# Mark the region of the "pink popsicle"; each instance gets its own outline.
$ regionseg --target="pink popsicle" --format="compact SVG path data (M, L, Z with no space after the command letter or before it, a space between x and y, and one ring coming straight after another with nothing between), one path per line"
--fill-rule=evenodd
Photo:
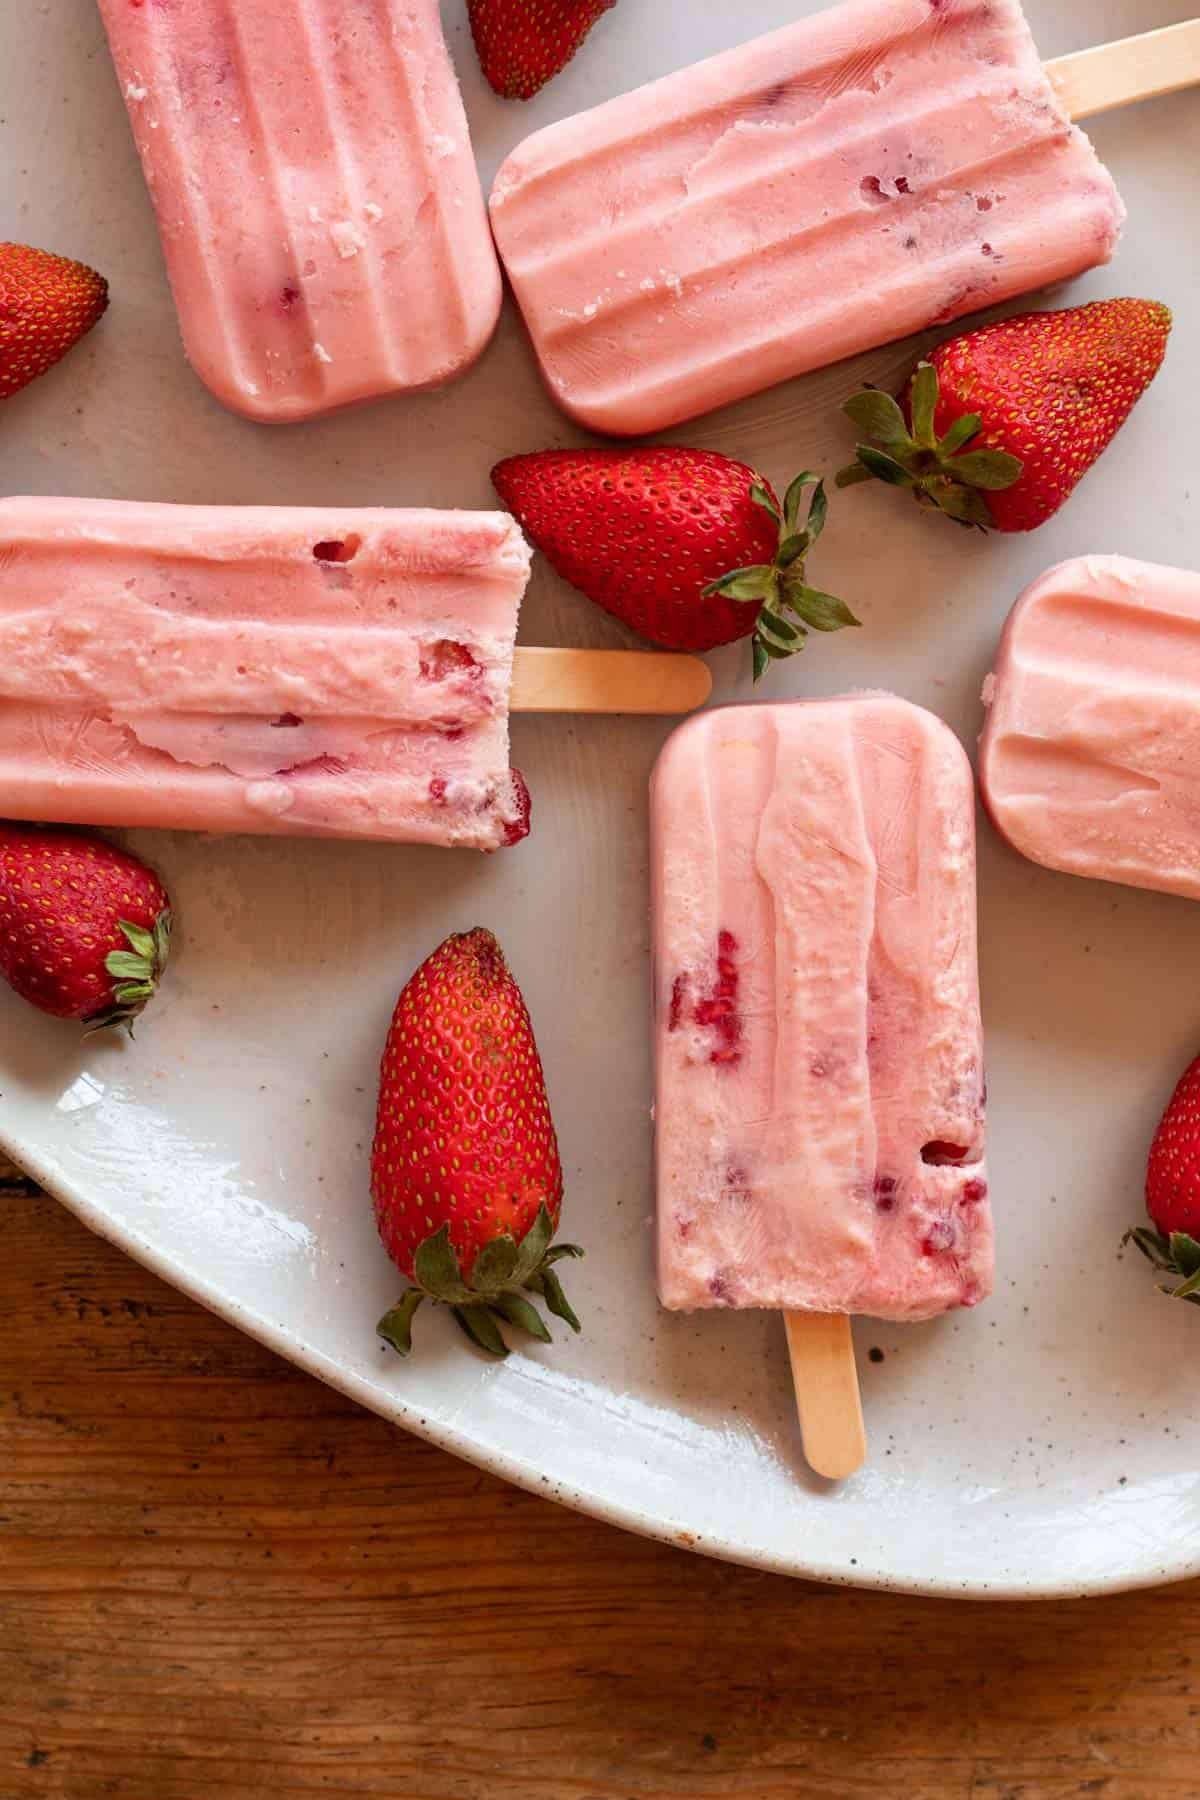
M519 605L527 583L531 553L512 519L495 513L187 507L61 499L0 501L0 816L75 823L394 840L494 850L524 835L526 795L509 768L508 707Z
M656 1023L659 1286L668 1309L745 1307L916 1320L980 1301L992 1289L993 1247L984 1158L984 1080L976 954L974 795L970 766L956 739L934 716L887 694L729 708L699 715L674 733L657 764L652 793L654 993Z
M519 145L497 176L490 207L496 236L549 388L564 409L588 428L621 436L660 430L796 375L1080 272L1111 257L1125 213L1113 184L1082 132L1071 125L1043 70L1017 0L842 0L841 4L546 129Z
M1011 613L984 696L989 711L981 740L981 782L988 809L998 829L1020 853L1054 870L1200 898L1200 573L1095 554L1062 563L1031 584Z
M231 409L266 423L302 420L355 401L442 384L464 371L488 343L499 313L501 283L456 78L442 36L436 0L107 0L98 0L155 207L188 357L213 393Z

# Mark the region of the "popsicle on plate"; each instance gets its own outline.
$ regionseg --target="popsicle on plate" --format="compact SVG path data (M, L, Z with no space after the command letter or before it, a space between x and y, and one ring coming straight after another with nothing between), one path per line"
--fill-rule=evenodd
M1200 573L1094 554L1059 564L1028 587L1011 614L983 694L988 713L981 740L980 774L985 802L998 829L1019 852L1051 869L1200 899Z
M528 798L509 768L508 707L519 606L527 583L531 553L506 514L182 507L102 501L19 499L0 502L0 816L60 822L405 840L494 850L525 835Z
M179 506L68 499L15 499L0 502L0 816L70 823L379 839L493 850L524 838L529 826L529 791L509 763L508 711L671 713L702 705L712 686L707 665L689 656L513 648L531 554L516 522L503 513Z
M977 974L973 781L966 756L949 730L929 713L886 694L728 708L700 714L671 736L652 779L653 914L659 1289L668 1309L763 1308L917 1321L983 1300L993 1285L993 1241L984 1154L985 1088Z
M253 0L98 0L156 211L188 357L213 393L230 408L266 423L301 420L359 400L442 384L465 370L485 348L498 318L501 284L458 85L443 39L437 0Z
M659 430L798 374L1080 272L1110 258L1125 214L1111 178L1065 112L1044 72L1017 0L845 0L831 8L534 134L504 163L490 199L496 237L550 390L565 410L588 427L621 436Z

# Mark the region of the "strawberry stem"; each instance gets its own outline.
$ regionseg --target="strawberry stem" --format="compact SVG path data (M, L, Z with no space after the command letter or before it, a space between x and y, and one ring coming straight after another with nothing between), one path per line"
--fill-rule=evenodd
M937 509L964 527L988 530L994 522L983 493L1009 489L1020 479L1024 466L1019 458L999 449L967 449L982 429L982 416L972 413L957 417L939 440L935 424L940 388L937 370L924 360L914 373L908 392L909 419L895 398L871 387L850 398L843 410L867 440L856 445L856 461L836 474L836 485L842 489L872 478L911 491L918 504Z
M823 532L828 516L828 501L823 482L814 471L805 470L790 483L782 509L766 485L756 480L749 491L751 499L770 514L779 526L779 542L773 562L734 569L702 589L703 597L718 595L760 607L753 643L754 681L759 682L773 660L781 660L803 649L810 630L829 632L861 624L842 600L807 585L805 571L806 556ZM813 488L806 523L798 529L804 493Z
M1170 1297L1184 1300L1200 1306L1200 1242L1184 1232L1172 1232L1168 1235L1145 1227L1134 1227L1124 1235L1122 1243L1133 1243L1157 1270L1175 1277L1177 1284L1160 1284L1159 1291Z
M173 917L169 909L163 909L150 929L126 920L118 920L119 928L130 948L111 951L105 959L105 971L114 978L111 1004L85 1021L85 1037L107 1029L122 1028L133 1036L134 1023L158 989L169 958Z
M510 1354L500 1326L511 1326L546 1344L554 1340L528 1295L544 1299L548 1311L578 1332L581 1325L569 1304L553 1265L563 1260L583 1257L583 1249L571 1243L553 1244L554 1223L548 1208L543 1202L532 1225L519 1243L507 1232L486 1243L478 1252L468 1282L465 1278L446 1223L420 1245L413 1262L414 1284L378 1324L378 1334L403 1357L412 1351L412 1320L424 1300L449 1308L458 1325L477 1348L498 1360Z

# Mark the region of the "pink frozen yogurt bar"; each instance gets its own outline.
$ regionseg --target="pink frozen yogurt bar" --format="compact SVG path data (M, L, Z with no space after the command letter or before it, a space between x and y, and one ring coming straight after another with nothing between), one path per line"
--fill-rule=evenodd
M201 378L225 405L263 423L302 420L351 403L444 383L467 369L487 344L499 314L501 283L457 82L432 0L98 0L158 219L187 354Z
M988 810L999 831L1022 855L1056 870L1200 899L1200 573L1094 554L1069 561L1050 570L1026 590L1011 614L983 694L988 711L981 742L980 780Z
M728 708L697 715L670 738L652 779L653 913L659 1288L668 1309L750 1307L919 1320L982 1300L993 1286L993 1239L984 1156L985 1087L977 971L973 778L965 754L947 727L925 711L886 694Z
M548 386L562 408L590 429L622 436L657 431L815 368L1084 271L1111 257L1125 214L1114 185L1082 133L1071 125L1043 70L1018 0L845 0L829 9L534 134L502 166L490 200L494 231Z
M70 823L390 840L495 850L527 834L529 795L509 766L508 711L518 613L531 565L529 549L511 517L490 513L194 507L67 499L13 499L0 502L0 816Z

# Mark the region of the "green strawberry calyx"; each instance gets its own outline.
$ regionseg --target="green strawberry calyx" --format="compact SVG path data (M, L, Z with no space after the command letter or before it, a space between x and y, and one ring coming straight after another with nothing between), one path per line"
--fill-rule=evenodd
M1166 1234L1143 1227L1135 1227L1126 1233L1123 1243L1134 1243L1156 1269L1173 1277L1173 1282L1160 1284L1159 1292L1200 1306L1200 1243L1188 1234L1176 1231Z
M982 427L981 414L965 412L938 438L934 420L940 393L938 372L928 361L919 363L909 390L910 423L896 398L871 387L850 398L843 410L868 441L856 445L856 461L838 473L835 484L841 489L872 478L910 491L919 505L938 510L965 527L988 529L994 522L984 494L1011 488L1021 477L1024 466L1019 458L1001 449L969 449Z
M807 555L822 533L829 509L823 482L815 472L803 471L789 486L782 509L767 485L757 479L750 490L753 502L771 515L779 527L779 545L772 562L732 570L702 589L703 598L716 595L761 606L753 640L754 681L760 681L772 661L783 659L803 649L810 630L829 632L861 625L844 601L807 584L805 565ZM806 522L801 528L798 517L805 492L811 486L813 490Z
M168 908L160 913L151 929L123 920L118 920L119 928L129 947L110 952L105 959L105 972L114 978L111 1004L86 1020L88 1035L107 1029L122 1028L132 1037L134 1023L157 990L169 959L173 915Z
M447 1223L425 1241L414 1256L414 1283L378 1324L378 1334L402 1356L410 1355L412 1322L424 1301L449 1307L456 1322L476 1347L495 1358L505 1358L509 1352L501 1327L513 1327L546 1344L552 1337L530 1296L543 1300L548 1311L579 1333L580 1323L567 1300L554 1265L562 1260L582 1258L584 1251L575 1244L553 1244L554 1224L545 1202L520 1244L507 1232L486 1243L476 1257L469 1284L464 1278Z

